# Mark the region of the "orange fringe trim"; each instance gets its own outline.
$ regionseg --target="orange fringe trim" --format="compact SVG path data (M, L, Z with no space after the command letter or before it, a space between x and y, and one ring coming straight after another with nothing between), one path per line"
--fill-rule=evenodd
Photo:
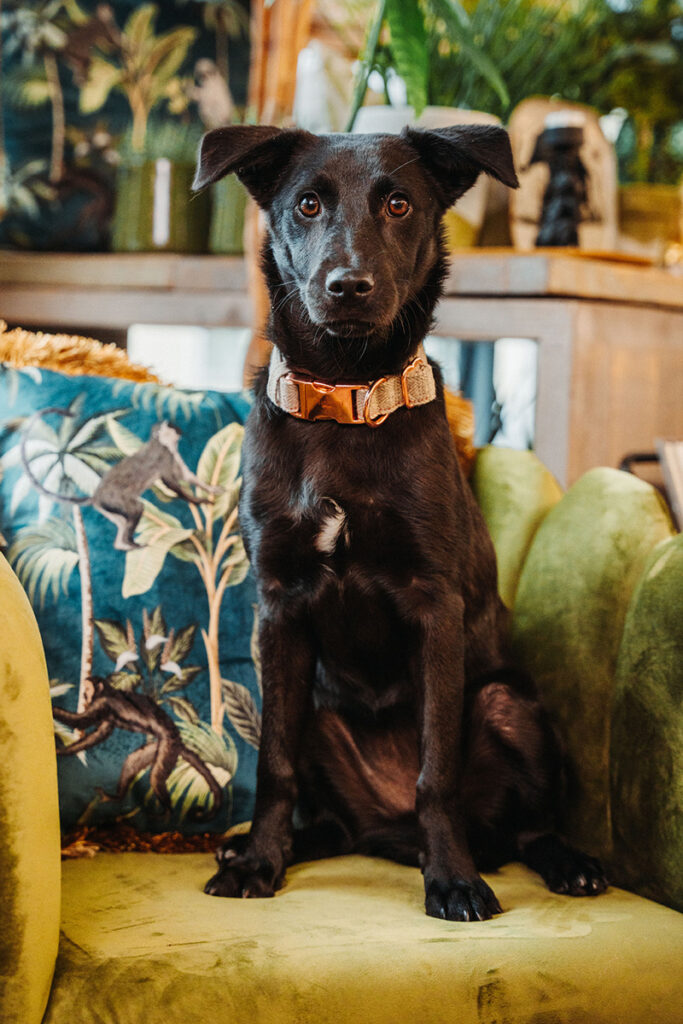
M186 835L179 832L149 833L137 831L132 825L119 822L110 828L91 826L85 826L64 836L62 842L62 859L74 859L92 857L99 852L146 852L167 853L214 852L223 837L219 834L208 834Z
M72 375L102 376L140 382L161 383L158 377L146 367L131 363L126 352L112 343L104 344L94 339L62 334L55 335L28 331L18 327L8 332L6 323L0 319L0 361L16 368L35 366Z
M470 476L476 457L476 449L474 445L474 434L475 426L473 404L461 395L445 390L445 397L446 414L450 430L461 466L466 477Z
M83 826L73 830L62 838L61 859L74 859L94 857L98 852L136 852L179 853L214 852L223 840L233 835L249 831L250 821L234 825L225 833L184 834L177 831L158 833L140 832L128 822L118 821L109 826Z

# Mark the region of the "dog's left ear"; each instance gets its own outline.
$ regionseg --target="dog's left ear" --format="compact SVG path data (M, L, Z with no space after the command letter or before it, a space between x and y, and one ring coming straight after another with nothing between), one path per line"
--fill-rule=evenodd
M503 128L493 125L455 125L435 130L419 129L406 127L401 135L419 154L424 165L434 179L439 191L439 197L446 208L450 206L474 184L480 173L485 172L511 188L519 187L508 134Z
M233 125L215 129L205 134L201 140L196 173L192 188L196 192L234 171L260 206L267 207L294 152L299 148L315 138L309 132L295 129L283 129L267 125L251 126Z

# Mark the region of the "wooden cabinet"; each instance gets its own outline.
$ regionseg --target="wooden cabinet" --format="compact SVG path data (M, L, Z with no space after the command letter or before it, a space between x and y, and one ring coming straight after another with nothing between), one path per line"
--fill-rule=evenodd
M573 482L587 467L618 464L627 451L653 450L657 437L683 437L683 277L658 269L571 255L558 249L526 254L503 250L464 250L453 255L444 298L439 306L436 333L457 338L486 341L511 336L535 339L539 346L536 416L536 451L564 484ZM252 317L244 261L233 257L163 255L49 254L2 252L0 256L0 316L13 325L103 334L126 330L131 323L184 324L211 326L249 326Z

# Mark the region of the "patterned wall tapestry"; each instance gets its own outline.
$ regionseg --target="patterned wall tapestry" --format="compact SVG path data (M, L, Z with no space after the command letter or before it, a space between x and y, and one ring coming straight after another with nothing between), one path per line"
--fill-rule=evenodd
M248 68L248 0L168 0L162 3L137 3L133 0L104 3L89 0L0 0L1 51L0 80L2 118L0 122L0 246L33 249L95 251L109 248L117 169L144 158L192 162L198 139L206 128L243 118Z

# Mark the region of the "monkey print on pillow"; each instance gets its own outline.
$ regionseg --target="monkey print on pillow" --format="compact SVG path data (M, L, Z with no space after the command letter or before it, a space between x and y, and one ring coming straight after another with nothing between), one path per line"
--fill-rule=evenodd
M45 370L0 368L0 527L5 553L27 591L41 628L51 678L63 828L125 819L142 829L222 830L251 816L260 723L258 661L253 659L254 591L237 519L241 438L249 400L242 394L196 392L96 378L68 377Z

